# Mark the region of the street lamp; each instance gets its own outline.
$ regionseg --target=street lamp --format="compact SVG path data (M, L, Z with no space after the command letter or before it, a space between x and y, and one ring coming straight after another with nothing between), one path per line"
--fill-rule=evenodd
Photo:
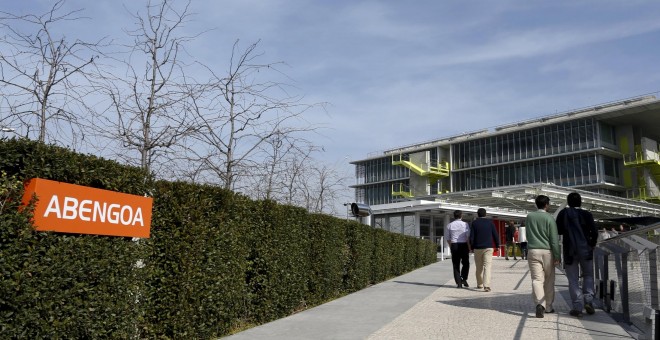
M19 138L21 137L15 128L0 125L0 135L2 135L5 133L11 133L15 134ZM7 138L6 136L5 138Z

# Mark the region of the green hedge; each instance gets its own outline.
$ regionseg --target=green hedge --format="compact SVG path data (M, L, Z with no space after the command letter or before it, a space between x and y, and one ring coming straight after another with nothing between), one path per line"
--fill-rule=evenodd
M255 208L252 214L254 223L250 232L250 254L248 258L247 281L251 296L251 307L250 311L256 322L265 322L288 315L301 308L306 294L307 286L306 280L309 272L308 244L306 223L307 215L306 211L300 208L278 205L271 201L264 201L255 203Z
M310 215L308 229L308 235L309 242L308 246L309 270L309 276L307 289L306 302L308 305L313 306L324 302L343 294L343 288L344 266L348 258L348 250L346 242L346 235L344 229L344 223L338 223L337 219L333 217L325 215L316 214Z
M352 221L346 224L346 244L348 252L348 256L346 260L344 279L344 290L348 292L356 291L369 285L371 281L371 275L372 263L378 259L374 258L373 233L373 229L357 222Z
M214 186L177 182L155 181L141 170L92 156L77 154L65 149L23 140L2 140L0 146L0 334L8 338L209 338L221 336L320 304L435 261L437 252L433 243L372 228L355 222L324 215L307 213L304 209L277 204L271 201L255 201ZM136 240L130 238L41 232L34 231L30 225L31 209L19 209L23 181L37 177L139 195L149 194L154 198L151 238Z
M17 205L22 196L22 187L10 194L0 217L0 276L0 334L9 338L124 338L136 335L135 322L139 316L135 295L141 289L135 268L136 259L142 258L141 247L130 239L89 235L59 234L33 231L29 223L30 211L19 211ZM63 149L30 142L12 140L0 142L0 171L3 175L3 184L8 178L22 181L34 177L38 177L135 194L142 194L146 191L145 182L148 177L138 169L129 168L91 156L83 156Z
M247 266L247 248L241 235L243 228L237 220L231 218L232 194L214 187L179 183L158 182L155 186L151 238L143 241L147 253L143 269L146 288L143 293L144 311L141 336L150 337L165 336L171 338L206 338L229 331L231 323L240 316L242 300L247 292L243 276Z

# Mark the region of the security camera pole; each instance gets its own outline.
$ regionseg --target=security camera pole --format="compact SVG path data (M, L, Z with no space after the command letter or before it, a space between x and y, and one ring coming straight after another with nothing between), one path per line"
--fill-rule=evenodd
M371 220L370 216L372 215L372 211L369 205L368 204L360 203L351 203L350 206L351 212L354 217L359 218L361 223L368 225L371 225Z

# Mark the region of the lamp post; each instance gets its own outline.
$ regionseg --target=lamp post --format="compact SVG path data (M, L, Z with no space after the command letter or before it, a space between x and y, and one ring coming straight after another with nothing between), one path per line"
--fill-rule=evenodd
M16 130L16 129L11 127L5 126L1 126L0 124L0 132L4 134L5 133L11 133L15 134L20 137L20 136Z
M11 127L5 126L0 125L0 136L6 133L11 133L16 135L18 139L19 138L22 138L20 134L16 130L16 129Z

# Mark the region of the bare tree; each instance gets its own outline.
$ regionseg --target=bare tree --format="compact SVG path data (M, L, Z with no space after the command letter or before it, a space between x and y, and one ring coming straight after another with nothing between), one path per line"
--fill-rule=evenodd
M271 79L260 80L269 76L269 72L276 72L275 76L282 76L277 67L283 63L258 63L257 59L263 55L256 51L259 42L251 44L241 52L237 40L233 47L228 71L225 76L219 76L212 69L208 70L212 77L205 90L205 100L203 105L196 105L195 110L201 131L193 137L202 145L189 150L194 157L191 161L204 163L202 168L219 178L223 187L232 190L239 190L242 183L239 179L255 175L254 168L262 166L262 145L274 137L283 138L307 131L312 131L313 127L307 125L303 119L303 113L315 105L303 104L300 97L288 95L286 84Z
M323 148L317 147L305 140L284 138L276 134L265 143L268 156L264 158L255 175L250 177L250 195L255 198L272 199L282 203L300 206L312 212L335 214L344 213L337 210L336 202L344 202L348 199L345 194L346 184L350 177L340 171L338 166L332 166L320 161L314 157L322 152Z
M298 179L299 194L295 196L302 201L297 204L304 207L309 211L319 213L327 213L337 215L335 202L340 199L342 191L346 186L347 177L341 175L338 170L325 164L317 164L311 163Z
M190 107L191 101L186 74L185 65L181 59L184 54L184 44L199 36L179 35L190 16L188 9L190 1L180 11L173 7L171 1L163 0L156 3L148 2L145 15L137 12L134 16L137 28L126 32L133 40L129 57L124 63L127 73L122 77L110 78L105 90L110 100L111 105L108 113L101 117L111 128L111 133L105 137L120 139L124 149L117 155L128 162L135 162L135 157L126 153L126 149L138 151L140 167L151 172L159 155L166 153L183 138L196 130Z
M94 42L85 42L78 39L68 39L63 35L57 34L56 28L66 22L86 19L80 16L81 10L63 12L64 0L55 2L49 11L41 15L30 14L18 15L0 11L0 25L4 33L0 38L0 87L2 98L0 108L3 113L0 124L22 130L28 136L33 133L38 141L45 142L47 137L62 144L74 144L82 133L82 119L89 108L85 105L85 101L90 92L89 82L97 73L95 66L100 47L104 44L104 38Z
M305 165L309 165L311 154L319 149L307 140L298 136L285 136L276 134L264 142L263 151L264 156L260 166L255 168L254 174L245 180L249 180L253 198L262 199L269 199L288 204L294 204L294 198L296 190L296 182L304 169Z
M317 150L311 147L310 148L298 150L298 154L286 160L282 166L286 170L283 172L282 189L284 196L282 199L283 203L303 206L307 206L299 198L304 186L300 184L307 179L306 170L312 166L315 161L312 157L312 153Z

